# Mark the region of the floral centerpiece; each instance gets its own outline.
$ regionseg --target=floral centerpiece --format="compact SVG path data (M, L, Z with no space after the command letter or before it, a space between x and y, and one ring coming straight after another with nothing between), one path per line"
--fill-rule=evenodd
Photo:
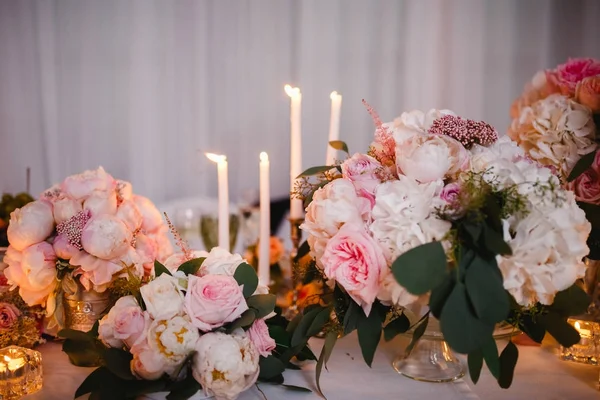
M127 182L116 180L101 168L71 176L44 192L39 199L11 212L7 234L10 245L4 260L9 265L5 270L6 277L13 288L18 288L20 295L29 306L39 305L45 308L50 321L50 330L53 325L64 326L63 296L75 296L82 292L104 293L119 277L134 276L140 277L150 274L154 259L165 260L173 251L167 235L168 228L152 202L145 197L133 194L131 184Z
M27 305L16 291L10 291L6 278L0 275L0 349L12 345L29 348L33 348L35 345L43 343L42 332L42 322L44 314L44 310L39 306L35 306L31 307Z
M102 366L96 370L85 380L77 391L75 397L88 393L105 398L124 399L155 392L169 392L168 399L188 399L200 390L217 399L231 400L260 380L273 383L284 383L282 374L292 357L316 359L305 345L295 348L290 348L290 334L286 332L287 321L275 313L275 296L268 293L268 287L259 285L255 270L238 255L233 255L223 249L215 248L208 254L186 250L175 254L163 264L156 262L154 278L127 296L121 298L99 322L98 328L88 333L69 330L60 331L60 335L66 338L64 350L79 363L93 357L99 358ZM291 386L295 390L309 390Z
M291 345L297 345L322 328L326 332L325 343L317 365L317 379L338 337L356 330L364 359L370 366L383 330L386 341L412 328L413 338L408 353L425 331L432 316L438 319L444 338L453 350L468 355L471 380L477 381L484 361L502 388L510 386L518 354L516 346L511 342L499 354L493 335L496 325L504 321L521 330L539 343L547 332L567 347L579 341L579 334L567 321L567 317L585 310L590 299L574 282L586 272L582 259L588 252L586 241L590 227L572 192L563 189L551 170L528 157L522 149L506 138L499 139L496 131L488 124L459 117L449 110L414 111L403 114L391 123L382 124L375 112L367 105L376 123L375 139L367 154L357 153L335 166L314 167L306 171L297 182L295 194L306 200L306 217L302 228L308 235L307 244L314 261L313 266L333 288L332 294L322 298L325 304L308 307L296 322L299 326ZM347 152L347 145L336 145Z
M600 156L598 149L600 122L600 61L595 59L570 59L564 64L558 66L554 69L537 72L520 97L516 99L511 108L512 122L507 134L521 146L529 157L553 169L566 188L573 191L580 206L585 212L593 227L588 243L590 250L589 257L596 260L600 259Z

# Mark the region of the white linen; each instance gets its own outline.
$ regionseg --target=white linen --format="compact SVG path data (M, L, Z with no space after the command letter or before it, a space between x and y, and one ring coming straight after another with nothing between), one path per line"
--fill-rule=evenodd
M338 342L328 364L328 370L323 371L321 379L322 389L329 400L403 399L436 400L499 400L503 399L520 400L560 400L564 399L597 400L600 395L596 388L600 368L560 361L552 351L552 345L546 344L542 347L519 346L519 359L516 376L512 387L507 390L500 389L484 366L480 382L474 386L468 377L452 383L433 383L417 382L399 375L391 368L391 361L407 343L405 339L396 339L389 343L382 342L374 360L373 368L367 367L362 358L356 335L352 334ZM27 400L61 400L72 398L75 391L92 369L75 367L69 364L67 356L60 351L60 343L49 343L39 347L43 357L44 385L40 393L23 398ZM314 393L299 393L288 391L278 386L258 384L269 400L281 399L304 400L320 398ZM303 386L313 389L315 363L307 363L302 371L285 371L286 384ZM264 400L255 387L240 396L239 400ZM319 339L311 339L311 346L318 356L323 341ZM504 348L502 342L498 348ZM198 394L197 399L204 398Z

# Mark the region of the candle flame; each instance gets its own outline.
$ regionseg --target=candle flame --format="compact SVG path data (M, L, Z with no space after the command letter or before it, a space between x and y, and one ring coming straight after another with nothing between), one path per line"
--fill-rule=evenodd
M286 93L289 97L294 97L299 95L300 93L300 89L297 87L292 87L288 84L287 83L284 87L284 89Z
M266 152L261 152L260 155L260 161L265 162L267 162L269 160L268 155Z
M206 157L211 161L218 163L226 161L226 156L212 153L205 153Z
M330 95L330 99L333 100L337 98L341 98L341 94L338 94L337 91L332 91Z
M7 362L11 361L11 358L9 356L5 355L4 356L4 360Z
M575 329L579 331L581 328L579 321L576 321L574 324Z

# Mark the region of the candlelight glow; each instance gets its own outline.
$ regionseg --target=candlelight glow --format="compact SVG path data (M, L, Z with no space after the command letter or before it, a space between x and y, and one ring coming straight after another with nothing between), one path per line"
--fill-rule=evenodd
M299 95L300 93L300 89L297 87L291 87L290 85L286 84L284 87L284 89L286 93L289 97L294 97Z
M261 152L260 155L260 161L265 162L269 160L268 158L268 154L265 152Z
M341 95L336 92L338 91L333 91L332 93L331 91L330 98L331 100L335 100L337 98L341 98Z
M579 321L576 321L574 324L575 329L578 331L580 331L581 327Z
M205 153L206 157L210 160L216 163L219 163L227 160L225 155L220 155L212 153Z

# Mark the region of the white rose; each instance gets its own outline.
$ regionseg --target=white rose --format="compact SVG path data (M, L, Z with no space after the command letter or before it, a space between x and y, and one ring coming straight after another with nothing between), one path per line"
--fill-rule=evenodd
M200 336L198 330L191 323L187 316L176 316L168 320L154 320L150 325L147 336L149 348L160 354L163 358L167 367L166 372L172 375L176 369L195 348Z
M210 274L215 275L224 275L233 276L238 266L245 261L239 254L232 254L228 251L219 247L215 247L208 254L199 271L199 275L202 276Z
M25 205L24 207L14 210L10 215L9 225L7 229L7 235L10 245L19 251L21 251L32 245L43 241L48 238L54 229L54 220L52 210L52 206L46 201L35 201Z
M202 386L207 395L213 395L218 400L232 400L255 383L259 373L259 354L245 332L239 330L230 335L220 332L214 332L205 334L198 340L196 348L197 353L192 366L193 376Z
M163 274L151 281L147 284L141 287L140 291L148 312L153 319L168 319L181 314L183 311L184 296L179 287L177 279L167 274Z

